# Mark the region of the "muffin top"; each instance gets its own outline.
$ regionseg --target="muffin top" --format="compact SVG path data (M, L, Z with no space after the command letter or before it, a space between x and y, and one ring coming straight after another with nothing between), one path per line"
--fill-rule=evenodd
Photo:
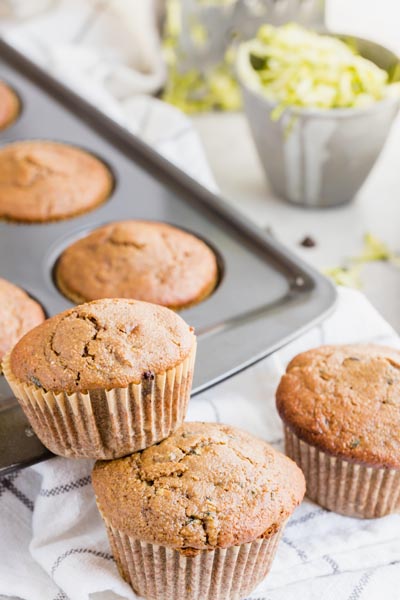
M198 423L188 422L161 443L127 457L110 462L102 461L96 463L92 476L92 480L100 510L107 521L113 526L136 539L182 550L192 551L237 545L273 534L302 500L305 490L304 476L292 460L275 450L265 442L239 429L215 423Z
M134 298L159 304L172 308L179 309L204 299L215 287L218 275L217 261L214 254L206 244L195 236L165 223L138 221L115 222L97 229L87 236L77 241L64 251L57 264L56 275L58 286L65 295L74 301L79 302L108 297Z
M12 348L17 341L28 331L40 323L44 321L45 317L43 310L40 305L29 297L23 290L11 283L1 278L0 279L0 362L7 351Z
M62 391L70 393L92 389L108 389L122 387L148 379L154 379L155 375L172 368L188 357L195 343L194 331L178 315L166 308L138 301L119 299L105 299L78 306L49 319L23 337L11 352L10 365L12 374L25 383L30 383L55 392Z
M0 150L0 217L12 220L30 222L42 222L65 218L87 211L105 200L111 192L113 180L108 168L94 156L76 147L49 141L22 141L3 146Z
M2 130L9 126L17 117L20 111L20 102L15 92L4 82L0 80L0 130Z
M335 346L324 346L298 355L290 362L277 390L277 408L285 424L302 440L328 453L350 460L371 465L400 468L400 351L376 345L341 345Z

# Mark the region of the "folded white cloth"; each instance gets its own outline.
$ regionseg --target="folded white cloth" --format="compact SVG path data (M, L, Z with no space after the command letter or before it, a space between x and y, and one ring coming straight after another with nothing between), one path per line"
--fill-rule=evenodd
M122 1L64 0L53 3L52 10L31 21L3 26L3 34L18 47L63 79L210 188L215 186L200 145L188 119L172 108L155 99L136 94L153 91L162 83L163 73L159 57L153 1L149 0ZM119 576L112 558L104 527L96 508L90 481L91 461L56 458L0 480L0 595L28 600L133 600L136 596ZM342 517L326 511L306 500L289 522L269 576L251 596L251 600L374 600L383 596L387 600L397 600L400 563L400 516L364 521ZM400 339L360 293L341 289L336 310L325 322L256 366L195 398L190 403L188 420L220 421L241 427L267 440L278 448L282 448L282 429L274 404L275 388L288 360L299 351L324 343L376 342L400 347ZM135 39L134 53L130 39Z

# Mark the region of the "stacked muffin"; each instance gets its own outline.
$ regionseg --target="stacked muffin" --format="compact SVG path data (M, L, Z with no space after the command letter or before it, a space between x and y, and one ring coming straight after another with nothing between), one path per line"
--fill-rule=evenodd
M231 427L213 424L183 422L191 389L196 343L193 331L176 313L165 307L129 299L101 299L75 307L46 321L26 334L3 360L4 374L39 438L53 452L66 456L108 459L95 465L93 480L99 508L105 521L113 552L122 575L138 593L154 599L222 599L241 598L251 591L268 572L285 522L304 496L304 477L294 463L264 442ZM157 570L154 578L145 577L153 567Z
M96 463L92 478L99 509L105 521L111 545L121 574L140 596L157 600L224 600L245 598L268 573L285 523L304 495L304 476L292 461L262 441L238 429L214 423L186 423L166 440L141 452L116 461Z
M75 307L52 318L28 333L3 360L3 367L6 378L41 441L56 454L67 456L110 459L142 449L163 439L176 429L184 419L191 388L196 346L193 330L175 313L163 307L133 300L105 299Z

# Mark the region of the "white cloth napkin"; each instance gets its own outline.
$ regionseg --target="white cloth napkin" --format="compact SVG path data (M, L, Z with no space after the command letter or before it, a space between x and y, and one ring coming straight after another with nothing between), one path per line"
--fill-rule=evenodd
M163 69L160 61L154 2L150 0L112 0L105 2L90 0L64 0L52 3L52 10L24 23L8 22L2 25L3 36L102 108L210 188L215 186L200 145L188 119L177 111L157 100L136 93L155 91L163 81ZM27 600L133 600L136 596L119 576L112 558L104 527L97 511L90 483L91 461L56 458L0 480L0 595ZM326 511L306 500L289 521L270 575L251 596L253 600L372 600L383 597L387 600L399 600L398 584L400 573L400 515L365 521L342 517ZM400 347L400 339L360 293L341 289L335 313L322 324L254 367L192 400L189 407L188 420L220 421L241 427L267 440L277 448L282 448L282 429L274 404L274 392L280 376L290 358L298 352L325 343L376 342ZM18 0L19 10L24 0Z

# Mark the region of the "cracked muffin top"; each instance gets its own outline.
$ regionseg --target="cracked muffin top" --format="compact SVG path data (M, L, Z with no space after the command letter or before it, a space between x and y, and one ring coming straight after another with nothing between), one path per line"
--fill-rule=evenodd
M175 313L166 308L139 301L119 299L105 299L78 306L49 319L25 335L14 348L10 357L11 373L20 380L55 392L62 391L70 393L92 389L107 389L125 387L131 383L139 383L176 366L189 356L195 344L195 337L192 329Z
M204 242L193 235L165 223L138 221L115 222L97 229L87 236L74 243L63 252L57 264L56 273L57 284L64 295L77 303L107 297L132 298L166 306L175 309L181 309L202 300L211 293L217 283L218 271L216 257L212 251Z
M113 179L109 170L103 163L92 155L76 147L49 141L23 141L6 145L0 151L0 218L25 222L44 222L67 218L89 210L106 200L112 189Z
M4 82L0 80L0 131L8 127L15 121L19 114L20 110L20 102L18 97L14 91Z
M241 430L222 424L188 422L161 443L127 457L109 462L101 461L96 463L92 476L92 480L98 504L103 516L109 524L135 539L178 549L188 554L194 551L237 545L274 534L302 500L305 490L304 477L299 468L288 458L275 450L265 442Z
M0 362L4 356L25 333L44 321L45 317L43 310L39 304L29 297L27 293L13 284L1 278L0 279Z
M400 351L377 345L341 345L335 346L324 346L298 355L290 362L277 390L277 407L283 421L300 439L326 452L346 459L378 466L400 468Z

